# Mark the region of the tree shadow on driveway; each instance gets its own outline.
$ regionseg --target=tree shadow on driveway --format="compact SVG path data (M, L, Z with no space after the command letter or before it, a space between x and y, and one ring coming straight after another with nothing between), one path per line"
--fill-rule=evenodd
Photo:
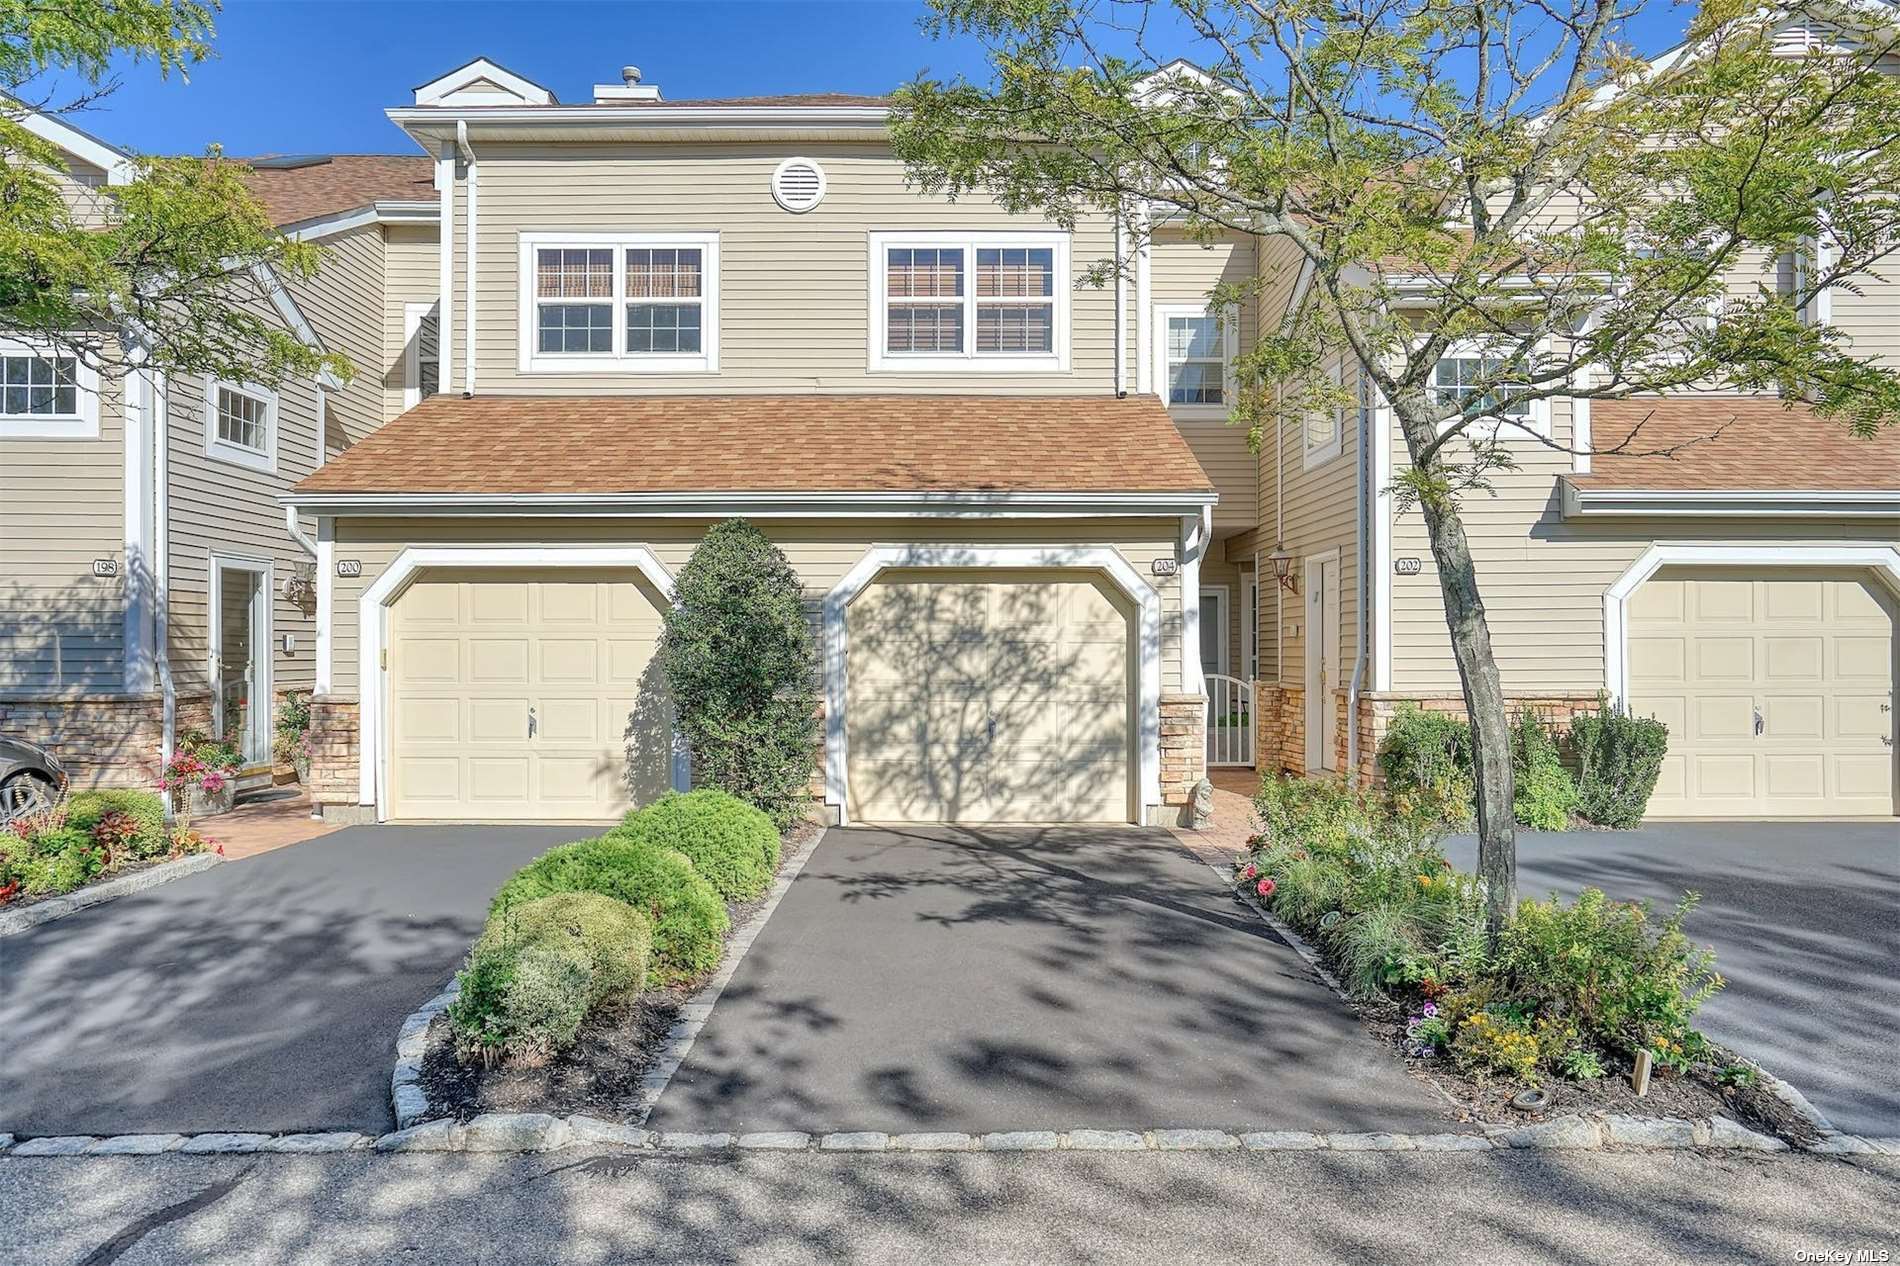
M1126 827L954 828L835 828L818 848L741 965L651 1118L661 1129L858 1129L979 1131L1029 1128L1444 1129L1442 1104L1364 1033L1358 1021L1287 946L1224 893L1212 872L1161 830Z

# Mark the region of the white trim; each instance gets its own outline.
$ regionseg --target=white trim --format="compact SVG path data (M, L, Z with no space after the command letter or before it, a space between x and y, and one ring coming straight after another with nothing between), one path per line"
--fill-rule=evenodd
M204 379L203 440L205 454L213 460L266 473L276 473L279 430L279 397L274 390L257 383L237 383L208 376ZM254 449L224 440L218 436L218 399L222 390L263 403L265 439L262 449Z
M1526 418L1518 420L1494 420L1492 424L1481 426L1475 423L1466 427L1463 434L1502 432L1504 440L1521 442L1548 439L1551 435L1551 410L1549 397L1539 397L1526 402L1529 412ZM1449 359L1502 360L1496 353L1496 348L1479 339L1465 339L1452 342L1440 353L1439 362ZM1436 395L1436 361L1431 370L1431 378L1425 385L1426 393ZM1454 424L1448 423L1440 428L1442 432Z
M403 310L404 336L402 355L404 361L403 380L403 399L405 411L415 407L421 402L421 373L419 336L422 323L438 309L438 300L429 302L406 302ZM442 352L438 327L437 345L437 378L439 383Z
M1334 744L1325 743L1327 726L1331 725L1337 738L1337 711L1330 698L1340 685L1339 663L1342 639L1340 602L1343 579L1340 550L1336 547L1305 556L1304 569L1305 596L1302 687L1304 708L1305 765L1309 777L1321 772L1341 772L1331 768ZM1322 600L1317 620L1311 610L1314 595L1326 592L1315 576L1323 582L1325 566L1330 562L1334 572L1330 625L1335 631L1330 677L1323 693L1314 689L1319 662L1316 653L1325 654L1328 627L1327 606ZM1321 724L1314 726L1316 712Z
M468 144L465 124L458 124L457 147L463 152L465 168L465 301L463 323L465 348L463 382L464 394L473 395L477 392L477 367L476 336L478 324L478 246L479 237L478 214L478 162L473 150Z
M325 695L331 693L333 678L334 546L335 519L330 516L318 516L315 560L317 600L316 621L316 642L314 674L314 694Z
M1571 447L1573 451L1573 474L1589 474L1593 470L1591 398L1574 396L1570 398L1571 420ZM1591 379L1588 366L1579 366L1573 374L1572 387L1586 387Z
M1199 608L1204 610L1204 598L1211 593L1219 597L1220 619L1216 622L1217 640L1215 665L1210 668L1202 657L1203 676L1210 674L1229 676L1238 676L1233 670L1229 633L1233 614L1233 586L1225 583L1209 583L1204 581L1198 584Z
M67 415L0 414L0 441L11 439L93 439L100 435L100 389L97 371L86 364L82 357L49 344L18 338L0 338L0 355L20 355L49 359L67 358L74 361L75 413Z
M279 498L280 503L335 513L389 512L475 516L555 513L609 517L747 515L778 518L927 517L1013 517L1176 516L1215 504L1216 493L1151 493L999 492L975 490L907 492L720 492L561 494L462 494L288 493Z
M131 183L135 175L135 162L130 154L97 138L54 115L23 108L13 121L28 133L105 172L108 185L125 185Z
M518 371L524 374L592 375L715 374L719 372L719 311L720 235L718 231L685 230L660 232L525 231L518 234L519 270ZM701 353L641 354L626 351L625 249L686 248L701 250ZM609 299L613 349L607 353L543 353L537 350L537 306L535 256L538 249L607 248L613 252L613 292Z
M1563 514L1567 519L1583 516L1797 518L1829 517L1876 518L1900 517L1900 489L1836 490L1765 489L1761 490L1659 490L1580 487L1567 479L1563 483Z
M1060 231L943 229L868 232L867 281L868 300L867 372L878 374L1051 374L1068 372L1071 364L1071 295L1074 284L1070 269L1070 234ZM954 353L891 353L886 350L888 299L885 260L889 248L953 248L964 252L963 351ZM1052 336L1050 353L977 353L976 313L981 299L976 293L976 251L995 248L1052 250Z
M287 327L306 346L322 353L326 349L318 333L301 311L294 298L275 271L266 264L258 263L251 270L254 277L265 291L267 297ZM327 370L320 371L319 377L329 375L332 386L340 389L343 383Z
M1145 205L1137 211L1136 282L1137 352L1136 356L1137 394L1152 394L1156 392L1153 370L1152 225Z
M1900 596L1900 546L1874 544L1709 545L1660 543L1650 545L1605 591L1603 600L1605 688L1617 703L1628 699L1627 603L1632 594L1662 567L1672 565L1777 567L1862 567L1874 570L1895 594Z
M1156 393L1172 417L1178 420L1211 420L1225 423L1238 396L1235 364L1239 349L1239 309L1237 304L1225 304L1218 312L1207 303L1161 303L1153 305L1154 357L1153 381ZM1222 404L1174 404L1169 401L1171 382L1169 322L1176 318L1190 319L1209 316L1217 318L1223 395Z
M229 741L223 713L223 661L222 580L224 571L242 571L259 576L259 587L255 599L261 625L251 627L253 666L257 671L251 703L254 718L261 698L263 761L269 761L269 737L274 717L274 564L270 559L212 551L209 555L207 608L208 612L208 668L211 685L211 704L214 735L221 741ZM245 754L245 764L253 763L249 754Z
M157 389L152 370L139 370L124 379L123 426L124 546L120 570L124 604L123 627L122 682L127 693L142 693L154 689L153 636L154 487L152 450L157 432L155 424Z
M556 98L550 90L483 57L478 57L414 89L414 103L419 107L511 105L515 102L498 101L493 94L470 94L467 101L450 100L470 85L485 80L505 90L522 104L549 106L556 104Z
M884 570L902 568L1096 570L1137 605L1139 658L1137 719L1141 816L1160 803L1159 762L1159 703L1161 691L1161 596L1118 551L1110 547L946 546L873 546L823 599L823 618L825 695L826 803L834 807L840 821L848 821L847 607Z
M1380 403L1375 407L1372 429L1375 433L1372 451L1373 511L1370 517L1373 537L1371 565L1373 585L1372 690L1382 692L1391 690L1393 658L1393 531L1395 512L1393 489L1394 426L1390 404Z
M891 110L882 106L691 106L655 103L623 105L486 106L464 111L458 107L395 107L384 111L392 123L419 140L436 139L458 121L466 121L474 128L506 129L555 127L581 135L591 132L612 134L687 131L702 135L706 128L720 128L756 135L818 128L836 131L838 140L876 140L886 134Z
M440 202L440 225L438 235L438 394L447 394L453 388L453 349L454 287L453 283L455 226L454 221L455 148L451 141L442 147L436 161L435 182Z
M170 453L169 402L170 380L161 372L154 373L154 411L152 415L151 480L153 491L153 532L154 554L153 596L153 648L161 700L161 763L169 762L173 753L176 728L176 691L170 663L169 620L171 527L169 496L169 465Z
M675 598L673 577L647 546L627 546L446 546L405 548L358 598L359 803L375 806L378 821L387 817L388 733L382 719L387 705L387 684L381 664L388 633L388 609L420 570L428 568L536 567L553 568L634 568L669 602ZM673 778L675 789L684 789L679 743L674 744Z
M384 200L353 209L295 221L278 229L283 236L294 241L316 241L365 226L385 224L438 224L440 219L440 203L419 200Z

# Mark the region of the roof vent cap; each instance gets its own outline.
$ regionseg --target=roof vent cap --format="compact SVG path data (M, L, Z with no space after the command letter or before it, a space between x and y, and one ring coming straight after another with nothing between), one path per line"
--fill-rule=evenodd
M814 209L826 195L827 183L823 169L816 160L799 157L785 159L776 169L772 177L771 190L773 198L784 209L797 215Z
M630 87L641 83L642 72L638 66L628 65L622 67L621 72L623 83Z

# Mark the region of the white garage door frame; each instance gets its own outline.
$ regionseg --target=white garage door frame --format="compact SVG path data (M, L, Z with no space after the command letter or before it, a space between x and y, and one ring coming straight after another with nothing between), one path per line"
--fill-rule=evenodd
M1118 551L1110 547L1073 547L881 546L871 548L824 598L826 802L843 822L849 821L847 798L847 608L885 570L974 570L978 569L1095 571L1137 605L1139 659L1137 718L1141 815L1145 821L1151 807L1159 804L1159 704L1161 689L1161 596Z
M671 605L675 600L674 577L646 546L501 547L493 546L406 547L362 595L359 610L359 804L374 807L377 821L386 820L389 781L388 682L382 667L391 607L421 571L443 569L510 568L586 569L635 568ZM676 730L672 740L672 786L685 791L690 785L690 763Z
M1814 568L1865 568L1877 576L1900 598L1900 548L1882 545L1795 544L1766 546L1740 545L1653 544L1604 593L1605 688L1619 704L1629 699L1627 602L1637 589L1663 567L1670 565Z

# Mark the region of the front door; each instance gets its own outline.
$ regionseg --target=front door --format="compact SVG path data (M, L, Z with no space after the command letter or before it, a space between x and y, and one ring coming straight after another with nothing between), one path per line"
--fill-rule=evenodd
M247 766L268 763L271 758L270 743L271 718L269 668L269 574L267 564L214 558L212 583L214 592L212 665L213 683L213 720L215 737L235 745Z
M1306 669L1306 764L1308 772L1331 771L1338 768L1335 752L1338 720L1335 701L1340 651L1339 604L1339 562L1336 555L1308 560L1305 568L1307 625L1304 638Z

